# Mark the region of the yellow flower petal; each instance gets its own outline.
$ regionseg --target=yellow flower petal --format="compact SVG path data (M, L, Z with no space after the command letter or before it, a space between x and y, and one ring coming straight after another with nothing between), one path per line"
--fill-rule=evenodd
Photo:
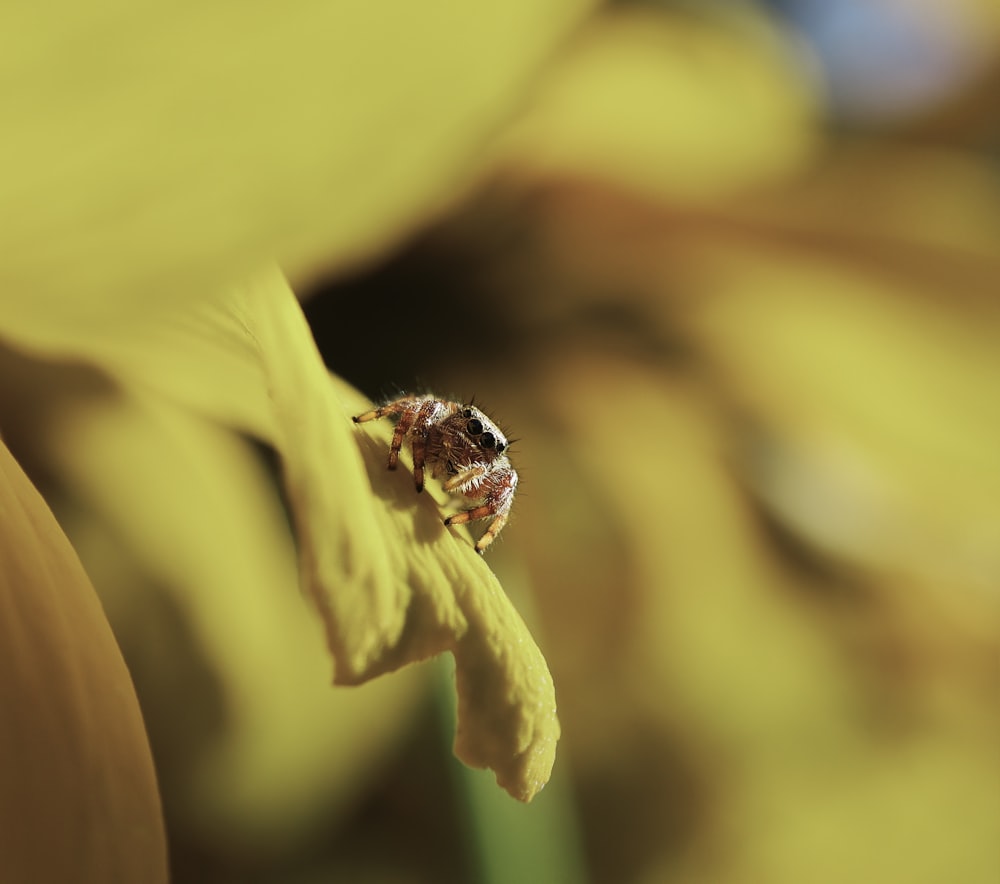
M496 772L498 783L519 800L528 801L547 783L553 766L560 729L556 713L553 682L545 660L516 612L494 579L458 598L459 604L469 623L469 630L454 646L458 695L458 728L455 744L455 754L470 766L490 768Z
M0 626L0 694L4 713L0 717L0 877L5 881L165 882L167 878L165 837L151 757L132 684L92 586L49 510L4 446L0 445Z
M0 38L7 137L0 145L0 199L6 209L0 223L0 273L7 285L3 332L21 345L88 359L111 370L125 384L166 393L272 442L281 457L298 534L304 579L324 615L339 682L353 683L453 646L461 635L474 644L479 613L498 608L479 597L503 597L489 570L444 529L429 499L413 509L374 502L361 450L373 465L376 450L350 427L289 294L270 315L261 303L244 318L261 345L259 360L238 326L177 309L177 299L194 301L272 255L297 275L356 260L393 241L453 196L473 174L484 139L506 114L548 54L591 3L577 0L463 6L442 0L385 7L299 2L272 10L244 11L235 30L230 14L195 4L172 7L153 18L110 0L83 15L71 3L42 17L31 4L16 5ZM218 352L198 346L188 367L172 371L168 352L149 345L142 331L191 316L193 332L226 333ZM513 616L494 623L506 643L538 653L519 619ZM524 786L515 772L503 773L513 790L527 796L537 788L537 771ZM509 746L511 759L531 749L532 739ZM548 687L548 715L555 720L548 672L536 683ZM509 658L493 654L502 671L516 672ZM506 764L503 753L487 752L487 763ZM361 401L351 391L339 390L345 404Z
M459 732L455 750L467 763L493 768L501 785L521 800L529 800L548 779L559 734L552 680L539 650L488 566L475 553L466 535L457 536L442 525L442 509L448 499L416 494L408 471L388 472L386 462L391 427L388 423L355 427L349 419L371 405L347 384L329 379L298 306L279 275L264 276L246 291L244 324L259 345L276 414L278 434L273 441L282 459L288 496L296 526L303 578L325 621L338 684L353 684L449 649L455 654L459 695Z
M0 104L4 109L4 136L0 141L0 273L5 289L4 325L39 345L56 346L82 328L102 336L101 302L123 315L137 302L197 299L268 258L276 258L295 275L363 258L405 234L428 213L440 209L469 180L486 139L510 111L540 65L592 2L587 0L513 0L500 4L442 1L377 3L298 0L282 4L234 8L190 1L139 9L123 0L106 0L83 7L67 0L41 7L26 1L8 4L0 37Z
M258 853L297 836L338 800L349 801L356 785L390 751L423 695L427 674L417 669L359 691L331 690L326 676L328 661L321 625L298 591L295 545L272 473L249 440L170 403L106 393L98 396L63 397L47 420L46 471L78 505L60 516L101 594L102 602L129 658L154 735L168 733L169 747L161 769L170 786L170 807L190 826L225 837L229 843L251 842ZM204 716L190 716L188 727L163 726L176 716L179 697L196 708L222 710L209 738Z
M506 142L505 162L538 175L598 177L641 193L667 197L680 202L713 198L758 185L800 167L811 156L816 141L812 126L815 98L810 95L804 71L791 72L787 47L759 20L751 30L733 28L733 32L653 11L632 9L596 17L552 68L529 111L512 130Z

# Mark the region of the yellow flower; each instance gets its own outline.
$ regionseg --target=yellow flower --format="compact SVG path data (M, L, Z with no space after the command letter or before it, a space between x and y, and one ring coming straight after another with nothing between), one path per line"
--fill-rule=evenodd
M205 817L246 814L244 797L274 788L284 796L249 822L259 827L322 800L314 783L317 757L340 754L319 779L356 777L357 761L389 742L366 731L393 706L405 717L424 681L412 672L372 689L378 702L353 706L320 684L322 638L297 591L301 583L322 620L337 683L354 685L446 650L455 653L460 721L455 751L470 764L493 768L505 789L527 801L547 782L559 733L551 678L539 651L493 574L464 540L443 528L433 501L402 494L380 464L385 428L361 432L348 419L368 404L358 393L325 371L284 273L302 281L375 255L454 199L477 173L479 146L511 111L543 62L589 5L583 0L481 4L334 4L307 2L238 10L191 3L142 10L110 0L94 6L13 4L0 35L0 96L6 133L0 144L0 326L4 376L0 425L12 450L47 486L140 673L156 693L171 662L157 653L178 613L239 727L203 760L208 779L191 776L174 796ZM21 662L22 642L4 642L10 696L25 698L21 673L34 670L39 693L89 725L80 752L93 751L109 813L88 815L89 836L120 848L121 860L95 849L94 873L80 865L85 847L45 835L81 880L153 880L164 875L161 826L148 755L125 672L70 549L50 518L37 551L27 541L42 503L11 464L27 513L5 503L2 546L23 556L4 587L9 603L31 611L40 636L74 631L72 646L93 644L96 664L79 672L53 659L53 679L82 679L99 698L88 713L79 685L42 685L43 666ZM21 778L2 814L4 832L29 831L37 846L42 815L18 813L18 802L31 791L65 801L66 818L86 811L71 800L86 785L43 763L55 721L38 720L29 704L6 705L2 767ZM32 848L21 853L0 852L0 877L35 880ZM80 615L69 631L50 595L63 568L68 573L64 617ZM308 747L298 767L286 746L297 736ZM127 860L138 855L160 872L139 872ZM264 773L261 759L280 759L281 774ZM104 725L113 729L105 747L92 745ZM117 772L101 761L114 753L123 760ZM160 621L140 617L143 606L161 611ZM343 739L345 714L361 722Z
M97 589L142 698L173 843L240 858L288 856L313 833L354 873L345 816L380 787L406 800L406 838L471 825L481 879L736 882L995 880L998 805L995 688L1000 560L997 262L1000 206L990 162L976 150L975 101L922 124L935 142L824 132L822 85L802 45L747 6L695 15L619 4L583 22L584 0L482 4L294 4L275 11L176 5L155 14L112 0L58 17L18 4L0 41L7 138L0 142L1 426L7 445L52 506ZM442 527L441 498L414 494L410 476L385 470L389 425L350 423L369 400L323 367L297 301L331 279L335 291L305 303L328 363L370 392L421 377L442 393L473 394L525 440L511 452L522 479L512 522L487 559L517 600L530 599L559 691L561 776L527 809L465 772L457 789L405 788L422 765L374 777L401 749L430 688L428 667L404 664L451 650L458 693L457 754L526 800L547 780L559 731L549 667L491 571L463 535ZM96 820L126 881L141 860L163 878L162 841L146 746L120 668L86 678L124 700L94 713L118 739L94 748L87 727L70 727L85 758L110 748L132 761L105 774L111 809L136 808L132 840L118 815ZM39 737L18 794L62 795L44 766L52 740ZM977 26L977 51L997 55L996 14L976 0L952 6ZM362 860L358 877L388 875L378 862L419 862L407 850ZM113 659L97 616L74 637ZM39 579L13 588L17 601L44 599L46 570L32 560ZM38 724L28 711L14 723L12 760ZM48 696L73 700L74 681L55 674ZM377 844L395 840L394 821L377 813ZM19 517L0 546L24 550ZM426 233L383 265L378 262L414 231ZM61 634L44 605L37 631ZM35 871L30 849L13 868Z

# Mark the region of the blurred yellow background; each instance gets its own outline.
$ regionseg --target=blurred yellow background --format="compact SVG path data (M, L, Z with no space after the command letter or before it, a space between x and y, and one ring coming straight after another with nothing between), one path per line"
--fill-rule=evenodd
M295 568L295 541L270 451L225 425L111 384L96 368L51 363L21 341L96 363L118 346L98 313L90 354L63 345L69 333L26 307L1 355L0 425L7 443L54 508L97 588L135 679L161 781L175 882L218 882L776 884L843 882L991 884L1000 880L1000 184L996 96L1000 81L1000 14L991 2L777 2L753 4L615 3L583 15L553 2L553 34L524 48L524 72L490 78L489 34L469 34L446 2L421 22L432 37L413 57L392 21L346 18L341 43L391 32L400 72L433 70L421 99L462 132L434 153L445 188L421 179L429 164L395 160L393 144L426 123L362 81L307 83L309 102L356 102L376 171L359 170L349 155L308 149L302 180L253 186L270 168L258 158L205 203L248 190L251 220L281 196L275 222L184 231L169 253L84 279L84 287L130 292L163 264L187 297L250 264L260 243L283 259L329 369L375 399L424 388L480 405L510 432L521 482L512 520L487 560L529 625L553 672L563 735L552 783L526 807L451 758L450 662L422 663L356 688L331 688L320 624L283 577ZM328 160L325 201L346 181L360 214L293 226L297 208L315 208L307 185ZM478 71L482 92L452 80L438 54L455 48L454 68ZM316 134L290 111L281 139ZM496 102L489 124L475 118L477 95ZM226 265L200 272L215 247L226 253ZM503 37L517 48L532 30L511 28ZM198 137L186 132L183 146L197 166ZM123 529L143 509L156 517ZM170 207L151 229L177 219Z

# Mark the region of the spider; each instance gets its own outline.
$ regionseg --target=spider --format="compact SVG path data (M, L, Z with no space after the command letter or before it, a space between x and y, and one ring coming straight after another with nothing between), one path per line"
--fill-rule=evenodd
M388 469L396 470L403 441L408 439L412 453L414 482L417 492L423 491L425 465L430 466L433 479L447 476L442 485L446 491L469 499L475 506L444 519L444 525L449 526L492 517L492 522L474 546L479 555L494 541L508 520L518 477L506 454L508 441L492 420L477 407L424 395L403 397L352 418L356 424L391 416L398 416L388 458Z

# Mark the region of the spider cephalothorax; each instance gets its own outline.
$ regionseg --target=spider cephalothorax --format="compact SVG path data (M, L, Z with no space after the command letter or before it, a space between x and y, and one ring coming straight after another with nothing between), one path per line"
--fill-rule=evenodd
M493 421L478 408L425 395L403 397L353 418L357 424L390 416L398 416L388 458L388 469L395 470L404 440L408 441L412 452L414 480L417 492L423 491L425 466L430 467L432 478L442 478L444 490L464 497L477 505L443 520L447 526L492 517L492 521L475 546L481 554L495 539L506 523L511 508L518 477L507 456L508 441Z

